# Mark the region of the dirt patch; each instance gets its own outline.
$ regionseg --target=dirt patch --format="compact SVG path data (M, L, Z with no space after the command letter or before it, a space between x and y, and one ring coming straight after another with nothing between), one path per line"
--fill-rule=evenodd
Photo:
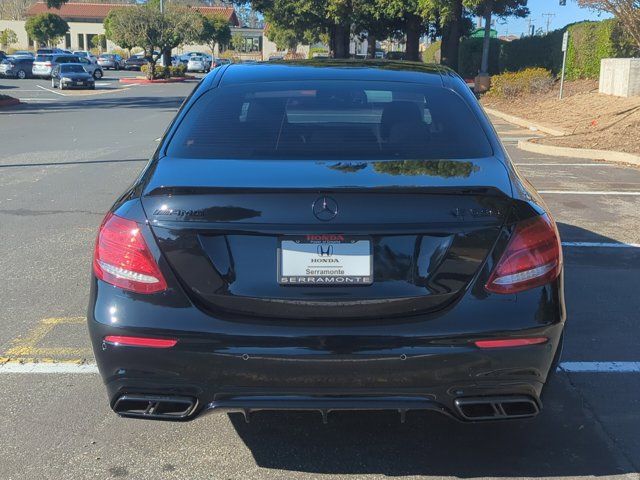
M567 135L560 137L546 137L535 141L539 143L566 147L611 150L640 154L640 97L622 98L598 93L598 82L593 80L582 80L565 83L565 97L558 101L559 85L545 95L525 95L509 100L485 96L482 100L483 105L550 127L564 131Z

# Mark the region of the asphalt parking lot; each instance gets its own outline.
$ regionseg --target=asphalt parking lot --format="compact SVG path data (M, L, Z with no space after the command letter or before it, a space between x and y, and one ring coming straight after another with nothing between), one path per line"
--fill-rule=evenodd
M561 369L546 390L544 411L537 419L512 423L460 424L432 413L410 412L404 425L394 413L332 414L326 426L314 413L257 413L249 425L238 415L209 415L185 424L120 419L109 410L104 390L95 371L84 322L92 244L105 211L140 171L181 102L197 83L128 86L117 79L133 73L107 72L94 92L52 92L48 80L0 80L0 92L20 98L25 104L0 110L0 395L0 479L131 478L263 479L370 478L483 478L640 478L640 337L638 281L640 277L640 169L597 161L543 156L517 150L517 140L536 134L496 119L494 123L522 174L541 192L559 224L564 245L568 315L565 350Z

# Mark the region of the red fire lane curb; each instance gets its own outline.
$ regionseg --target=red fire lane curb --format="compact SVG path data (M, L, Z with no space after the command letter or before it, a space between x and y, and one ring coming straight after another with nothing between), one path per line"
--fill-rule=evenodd
M21 103L19 99L11 97L10 98L0 99L0 107L11 106L17 105Z
M144 84L167 83L172 83L183 82L192 79L196 77L174 77L166 79L160 79L150 80L146 78L142 77L129 77L127 78L121 78L118 80L122 83L133 84Z

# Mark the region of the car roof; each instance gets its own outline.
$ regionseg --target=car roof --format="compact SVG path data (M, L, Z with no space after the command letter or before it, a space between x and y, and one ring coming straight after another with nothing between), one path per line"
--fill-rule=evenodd
M226 67L218 84L225 85L272 81L336 80L385 81L395 81L428 84L443 86L446 77L457 76L452 70L440 65L415 62L379 60L354 60L314 59L299 61L274 61L266 63L248 63L232 64Z

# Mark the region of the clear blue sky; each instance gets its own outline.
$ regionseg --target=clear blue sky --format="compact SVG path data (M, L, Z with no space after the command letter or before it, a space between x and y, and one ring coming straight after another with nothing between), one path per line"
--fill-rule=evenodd
M600 20L605 18L609 18L609 15L578 7L576 0L567 0L567 5L563 7L559 5L559 0L528 0L528 6L532 14L526 19L515 18L499 19L495 26L499 35L512 34L518 35L527 32L529 18L536 29L541 28L546 32L546 26L547 18L541 14L552 13L556 16L551 17L550 30L558 29L570 23L585 20Z

